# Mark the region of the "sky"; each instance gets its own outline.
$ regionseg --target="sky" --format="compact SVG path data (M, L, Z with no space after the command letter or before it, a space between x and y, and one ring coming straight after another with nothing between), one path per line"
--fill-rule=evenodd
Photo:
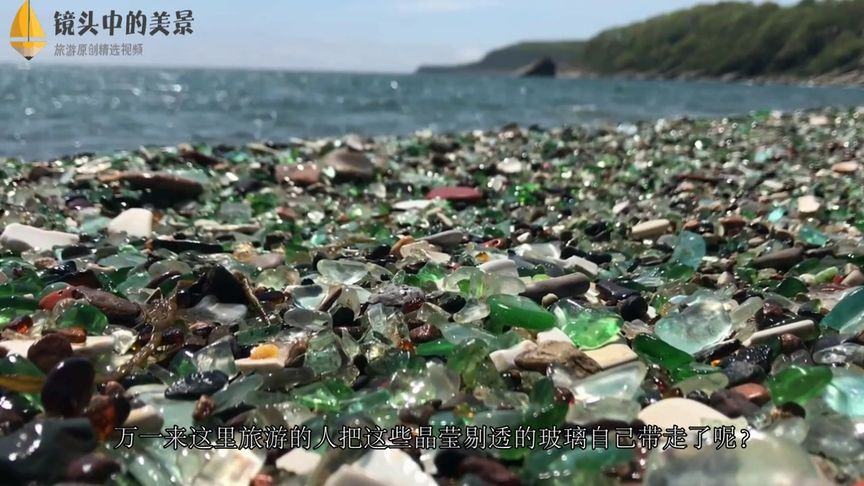
M606 28L628 24L658 14L702 3L696 0L273 0L129 0L122 2L106 0L31 0L31 5L47 33L49 45L32 62L49 63L215 67L374 72L412 72L421 64L454 64L478 60L489 50L524 40L554 40L587 38ZM149 15L154 11L192 10L194 15L192 35L163 38L126 36L124 32L111 38L103 32L96 36L58 37L54 35L54 11L75 11L75 15L90 9L99 20L113 8L124 17L129 10L142 10ZM142 55L137 57L56 57L57 42L64 43L143 43ZM23 0L3 0L0 6L0 31L6 32ZM23 64L23 59L6 43L0 50L0 63ZM774 3L793 4L794 0L781 0Z

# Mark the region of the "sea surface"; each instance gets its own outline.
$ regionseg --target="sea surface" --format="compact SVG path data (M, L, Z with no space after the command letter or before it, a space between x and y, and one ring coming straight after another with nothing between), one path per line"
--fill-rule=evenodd
M182 142L241 143L264 140L285 141L293 137L339 136L350 132L362 135L404 135L423 129L445 132L469 129L493 129L512 122L543 127L583 124L619 123L664 117L712 117L766 110L793 110L829 106L864 106L864 88L765 86L711 82L538 79L461 75L407 75L308 73L268 71L45 66L33 62L27 70L13 65L0 65L0 156L38 160L70 154L137 148L142 145L164 145Z

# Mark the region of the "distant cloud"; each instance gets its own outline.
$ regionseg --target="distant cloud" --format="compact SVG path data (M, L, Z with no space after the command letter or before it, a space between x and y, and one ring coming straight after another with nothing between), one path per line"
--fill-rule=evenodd
M397 4L397 9L403 12L414 13L443 13L464 11L495 6L500 4L500 0L399 0Z

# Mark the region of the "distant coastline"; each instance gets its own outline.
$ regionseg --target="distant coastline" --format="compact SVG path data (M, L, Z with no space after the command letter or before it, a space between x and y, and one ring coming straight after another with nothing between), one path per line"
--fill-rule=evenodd
M841 2L823 2L804 0L796 5L784 7L771 3L758 4L731 2L703 5L662 15L631 25L606 30L587 40L542 41L524 42L493 50L477 62L451 66L421 66L417 73L472 73L496 75L517 75L528 66L541 60L554 62L556 77L591 79L711 80L763 84L788 84L806 86L864 86L864 39L858 21L864 17L864 0L848 0Z
M790 75L782 76L767 76L743 77L733 74L716 77L684 73L673 76L651 73L632 73L624 72L611 74L588 72L576 69L565 68L560 68L554 78L561 79L609 80L632 81L696 81L734 83L754 85L776 85L810 87L838 87L859 88L864 87L864 71L860 71L841 73L827 73L822 75L806 77L799 77ZM518 76L518 73L512 72L473 70L433 70L419 69L414 74L427 75L467 75Z
M682 74L674 76L670 76L648 73L631 73L601 74L563 68L556 77L562 79L604 79L632 81L637 80L666 81L703 81L737 83L760 85L821 86L859 88L864 86L864 71L860 71L841 73L827 73L822 75L807 77L799 77L790 75L782 76L770 76L743 77L733 74L715 77L692 74Z

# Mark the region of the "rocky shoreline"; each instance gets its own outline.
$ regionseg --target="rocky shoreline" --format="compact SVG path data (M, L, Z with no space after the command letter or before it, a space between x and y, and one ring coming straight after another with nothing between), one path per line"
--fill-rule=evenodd
M787 76L764 76L750 77L733 74L720 77L705 76L695 73L669 77L660 74L650 73L621 73L613 75L594 73L577 69L562 67L556 76L562 79L613 79L617 80L690 81L722 82L767 85L784 85L813 87L818 86L827 86L857 88L864 86L864 72L855 71L839 73L829 73L822 75L809 77Z
M525 484L852 484L864 477L864 272L863 111L833 109L792 114L762 113L719 120L660 120L607 128L528 129L511 126L494 131L229 146L184 145L34 162L0 159L0 231L0 476L5 484L56 483L279 485Z
M531 63L511 71L488 69L419 70L417 74L428 74L439 75L456 74L460 75L473 74L512 76L520 77L529 76L538 76L563 79L613 80L630 81L689 81L735 83L763 85L784 85L808 87L826 86L857 88L864 86L864 72L857 71L839 72L807 77L791 76L762 76L750 77L738 74L730 74L722 76L705 76L696 72L670 76L659 73L641 72L600 73L560 64L546 58Z

